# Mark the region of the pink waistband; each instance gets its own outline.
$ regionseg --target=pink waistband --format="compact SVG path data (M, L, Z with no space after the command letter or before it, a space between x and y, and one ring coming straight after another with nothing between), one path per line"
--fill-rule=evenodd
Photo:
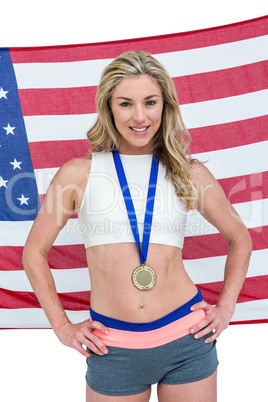
M109 334L107 335L98 330L93 330L93 332L106 346L110 346L133 349L143 349L157 347L166 344L189 334L191 328L205 317L205 313L203 309L199 309L163 327L157 329L144 332L135 332L109 328Z

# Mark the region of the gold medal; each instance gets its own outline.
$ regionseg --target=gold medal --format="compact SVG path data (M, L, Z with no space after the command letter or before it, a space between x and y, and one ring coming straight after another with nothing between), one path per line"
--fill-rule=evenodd
M139 289L140 290L149 290L156 285L157 276L154 270L148 266L144 264L142 264L135 269L132 274L132 281L135 287Z
M132 231L139 253L141 265L134 270L131 277L135 287L140 290L149 290L154 287L157 279L156 272L145 264L147 256L153 216L154 204L157 180L159 161L155 153L153 156L152 160L149 183L146 204L144 221L142 245L142 251L141 248L137 218L131 196L121 159L118 151L113 151L114 162L125 203Z

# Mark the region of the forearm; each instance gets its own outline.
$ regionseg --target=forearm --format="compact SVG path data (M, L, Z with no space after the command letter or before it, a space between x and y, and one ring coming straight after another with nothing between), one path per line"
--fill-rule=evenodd
M229 250L226 262L225 269L224 280L222 288L217 302L217 306L221 306L225 307L232 317L234 312L237 299L244 282L248 269L251 253L252 248L252 244L250 236L247 231L244 231L243 235L229 243Z
M62 306L58 296L54 280L50 269L48 265L46 256L44 256L36 252L25 250L23 254L23 262L24 268L33 289L52 327L56 333L67 323L70 322Z

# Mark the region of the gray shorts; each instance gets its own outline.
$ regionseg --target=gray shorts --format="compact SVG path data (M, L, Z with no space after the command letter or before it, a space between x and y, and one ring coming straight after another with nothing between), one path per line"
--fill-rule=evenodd
M196 339L190 334L167 344L153 348L143 349L130 349L114 347L108 347L109 351L107 355L101 356L94 354L87 359L88 369L87 368L86 381L90 388L101 394L117 396L132 395L144 392L153 384L161 382L167 384L179 384L188 383L201 380L208 377L214 373L217 368L218 364L216 348L216 341L207 344L203 342L205 338Z

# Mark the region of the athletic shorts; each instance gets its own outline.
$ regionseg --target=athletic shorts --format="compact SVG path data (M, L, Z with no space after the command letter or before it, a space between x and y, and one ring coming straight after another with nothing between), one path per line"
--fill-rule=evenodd
M107 347L109 351L107 355L100 356L94 353L91 357L87 358L87 367L86 381L90 388L101 394L115 396L132 395L141 393L150 388L152 384L158 383L173 384L180 384L198 381L208 377L214 373L218 365L216 346L216 341L205 344L204 340L209 334L196 340L189 330L206 316L204 310L198 310L191 312L190 307L194 304L203 300L199 289L197 295L185 304L169 314L155 321L148 323L131 323L107 317L90 310L90 320L99 321L109 329L109 334L105 335L97 329L93 331Z

